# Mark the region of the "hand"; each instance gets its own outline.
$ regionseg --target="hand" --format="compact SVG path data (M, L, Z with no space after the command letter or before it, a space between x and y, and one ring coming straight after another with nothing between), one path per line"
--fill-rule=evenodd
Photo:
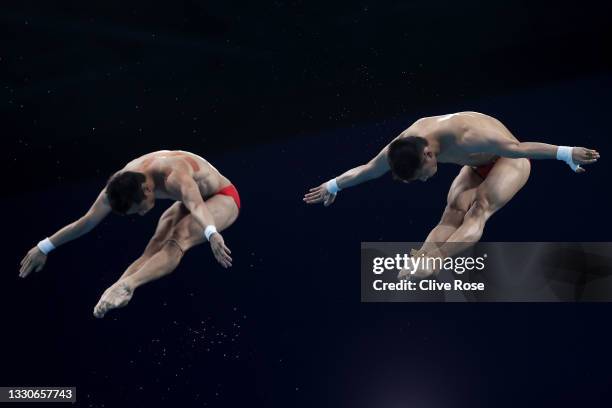
M35 245L33 248L29 250L25 257L21 260L20 267L19 276L23 278L27 277L32 271L39 272L44 266L48 257Z
M323 202L324 206L326 207L332 204L335 200L337 194L331 194L327 189L326 184L328 183L324 183L319 186L314 188L311 188L308 193L304 195L303 201L309 204L315 204Z
M218 232L211 235L209 240L211 247L211 249L217 261L225 268L232 267L232 259L230 256L231 252L224 242L223 237Z
M572 150L572 161L578 165L591 164L595 163L600 157L599 153L594 150L581 147L574 147ZM580 167L575 171L578 173L583 173L587 171Z

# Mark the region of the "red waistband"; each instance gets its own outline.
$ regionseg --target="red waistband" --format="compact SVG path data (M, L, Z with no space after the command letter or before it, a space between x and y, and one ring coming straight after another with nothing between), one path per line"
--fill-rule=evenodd
M239 210L241 206L240 201L240 197L238 192L234 185L228 185L220 190L215 194L219 194L224 195L231 197L235 202Z

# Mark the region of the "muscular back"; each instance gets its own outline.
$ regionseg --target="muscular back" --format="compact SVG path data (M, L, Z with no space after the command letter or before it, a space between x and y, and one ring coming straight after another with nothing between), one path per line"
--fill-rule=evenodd
M163 150L146 154L129 162L123 170L146 173L150 173L159 178L162 183L171 171L187 172L197 184L201 194L205 198L212 196L220 189L232 183L224 176L210 163L200 156L186 151L178 151ZM159 198L163 198L164 191L159 191L156 193Z
M439 145L439 154L437 158L439 162L475 166L486 164L496 157L492 153L478 152L478 146L487 140L496 139L504 139L519 142L512 133L498 120L490 116L476 112L462 112L452 114L422 118L418 120L398 137L418 136L427 139L429 143Z

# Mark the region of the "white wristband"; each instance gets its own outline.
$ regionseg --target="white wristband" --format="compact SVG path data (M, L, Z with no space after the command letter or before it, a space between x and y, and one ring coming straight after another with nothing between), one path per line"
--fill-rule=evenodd
M556 158L559 160L566 162L572 169L574 171L575 171L580 167L573 161L572 157L572 153L573 147L565 146L559 146L557 150Z
M336 179L336 178L329 180L326 184L326 189L327 189L329 193L334 194L341 190L338 185Z
M37 245L37 246L42 253L46 255L52 251L56 248L50 240L49 238L45 238L44 240L40 241Z
M215 233L217 233L217 230L215 226L214 225L211 225L207 226L204 232L204 235L208 241L210 240L210 236Z

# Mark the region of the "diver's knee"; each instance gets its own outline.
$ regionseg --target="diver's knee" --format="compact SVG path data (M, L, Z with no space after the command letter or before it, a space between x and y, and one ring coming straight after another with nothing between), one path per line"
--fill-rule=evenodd
M148 243L143 253L144 256L150 256L158 252L162 249L164 245L167 240L166 236L159 234L161 235L156 235L151 238Z
M163 245L163 249L170 252L174 255L180 258L182 258L185 253L187 249L186 245L178 240L171 237L165 241Z
M479 216L487 216L490 214L492 207L490 201L483 195L477 195L469 210L473 214Z
M466 211L460 208L455 206L447 205L444 211L441 219L439 223L441 225L447 225L455 227L459 227L463 222L464 218L466 214Z

